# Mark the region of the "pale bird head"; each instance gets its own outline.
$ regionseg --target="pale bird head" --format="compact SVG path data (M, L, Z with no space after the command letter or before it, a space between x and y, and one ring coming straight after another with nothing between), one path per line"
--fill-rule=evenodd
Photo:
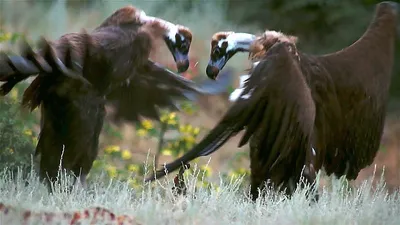
M189 29L185 27L180 25L176 25L176 30L175 28L168 31L167 35L165 35L164 39L166 44L168 48L172 54L176 63L177 67L179 73L185 72L189 67L189 50L191 45L192 39L192 34Z
M168 21L164 20L160 18L149 16L142 10L138 16L140 22L145 24L147 23L154 24L161 29L162 34L164 40L176 63L177 67L179 73L185 72L189 67L189 50L191 45L192 39L192 34L189 28L181 25L174 24Z
M218 32L213 35L211 43L211 48L210 59L206 71L207 76L211 79L216 79L219 73L223 68L230 58L238 52L245 52L249 50L251 43L256 39L255 35L244 33L236 33L231 31L229 32Z

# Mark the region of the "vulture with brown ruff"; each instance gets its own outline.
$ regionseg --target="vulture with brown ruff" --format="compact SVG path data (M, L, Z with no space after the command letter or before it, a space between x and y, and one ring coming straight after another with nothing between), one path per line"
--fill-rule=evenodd
M277 189L284 188L290 196L302 174L308 182L314 181L318 170L324 167L327 173L339 176L345 175L347 179L355 179L361 169L371 164L379 148L380 140L383 130L394 57L394 49L396 33L397 4L390 2L382 2L376 6L375 15L366 32L352 45L334 53L315 56L297 51L295 44L298 38L273 31L267 31L259 37L247 33L219 32L213 36L211 58L206 71L210 79L215 79L228 60L238 51L249 52L253 62L253 67L240 95L220 121L192 150L149 177L147 181L157 179L200 156L206 156L217 150L231 137L244 130L239 147L250 141L251 179L251 193L254 200L259 196L258 189L267 184Z
M28 107L32 110L40 105L41 113L41 129L38 143L35 154L41 156L40 165L40 179L47 178L48 182L56 179L60 167L73 172L76 176L80 176L80 180L83 185L98 153L99 135L101 131L105 115L105 104L110 102L116 106L116 111L123 111L122 115L128 116L131 121L139 120L140 116L158 119L156 107L175 107L175 100L184 99L186 93L202 94L203 92L192 82L154 63L148 59L155 39L161 39L165 40L177 64L177 68L181 72L188 68L188 53L192 37L191 33L187 28L156 18L148 16L142 11L132 6L127 6L117 10L98 27L90 33L70 33L62 36L54 42L50 42L43 39L40 50L36 54L25 42L23 56L8 56L4 54L0 62L0 82L5 82L1 87L1 95L6 95L16 84L30 76L37 75L33 81L25 91L23 97L22 105Z

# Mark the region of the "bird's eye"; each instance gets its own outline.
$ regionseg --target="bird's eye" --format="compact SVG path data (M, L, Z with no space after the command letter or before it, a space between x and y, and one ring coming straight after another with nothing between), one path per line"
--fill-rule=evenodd
M184 41L181 45L181 49L184 50L187 48L187 43L185 42Z
M189 47L189 43L187 41L183 41L183 43L182 41L179 47L178 47L181 52L185 52L188 51Z

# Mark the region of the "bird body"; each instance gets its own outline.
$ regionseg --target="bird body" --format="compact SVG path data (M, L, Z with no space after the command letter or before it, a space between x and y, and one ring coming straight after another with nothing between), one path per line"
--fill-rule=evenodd
M377 5L374 17L367 30L356 42L340 51L324 55L305 54L297 50L296 43L298 38L278 32L267 30L263 35L257 36L249 34L244 38L242 33L236 37L234 32L219 32L214 35L211 45L210 61L206 70L209 77L214 80L219 72L235 53L250 51L249 56L254 63L240 95L216 126L191 150L181 157L166 165L165 169L169 172L176 170L182 164L201 156L208 155L217 150L231 137L244 130L239 146L250 143L251 191L254 201L259 195L258 188L262 189L265 183L277 189L282 188L290 195L294 190L294 185L299 182L302 174L310 184L315 180L316 172L324 167L328 174L343 175L348 179L355 179L361 169L371 164L378 150L383 129L393 65L394 49L396 34L396 3L384 2ZM164 169L156 172L157 179L165 175ZM150 181L156 179L151 175L146 179ZM235 43L240 43L239 47L235 48Z
M158 114L154 115L155 107L174 107L173 99L184 99L187 92L201 93L195 84L170 71L163 68L148 59L155 39L164 39L177 62L178 70L185 70L188 52L191 40L191 34L188 29L154 17L149 17L143 12L132 6L127 6L116 11L91 33L82 32L65 34L55 41L51 42L43 39L41 48L36 54L25 42L23 56L6 57L1 60L2 70L0 74L0 81L5 82L1 87L2 95L6 95L17 83L33 75L37 75L24 93L22 105L28 107L32 110L39 106L41 110L41 129L35 155L40 155L40 179L48 178L49 184L56 179L59 168L70 170L84 183L87 176L98 153L99 137L102 128L105 115L105 103L111 103L120 111L133 105L138 101L138 107L129 110L135 117L135 121L140 120L139 116L158 118ZM140 98L147 95L147 107L141 109ZM159 87L162 83L168 88ZM121 91L127 95L120 95ZM133 92L135 96L128 95Z

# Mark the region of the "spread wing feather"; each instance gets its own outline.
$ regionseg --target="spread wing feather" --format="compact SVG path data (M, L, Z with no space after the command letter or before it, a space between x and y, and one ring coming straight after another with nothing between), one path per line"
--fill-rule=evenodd
M256 140L251 142L265 150L259 153L260 160L271 165L275 165L293 152L298 152L304 155L311 150L310 142L315 114L315 109L311 94L293 54L289 52L288 46L283 43L279 43L270 49L266 57L254 69L251 74L250 78L246 81L244 90L240 97L224 116L215 128L197 145L190 151L181 157L166 165L165 169L169 172L176 170L182 165L200 156L206 156L217 150L221 146L232 136L245 128L245 133L240 142L239 146L246 144L251 137ZM166 175L165 170L160 170L156 172L156 179ZM153 174L145 180L150 181L155 179Z
M145 66L134 74L132 79L113 89L106 97L110 104L115 107L116 113L111 119L117 122L124 120L132 122L137 122L141 116L156 120L159 120L158 108L166 108L172 110L178 110L177 101L187 99L185 95L187 92L196 95L205 94L202 90L198 88L194 82L188 80L149 60L148 61Z

